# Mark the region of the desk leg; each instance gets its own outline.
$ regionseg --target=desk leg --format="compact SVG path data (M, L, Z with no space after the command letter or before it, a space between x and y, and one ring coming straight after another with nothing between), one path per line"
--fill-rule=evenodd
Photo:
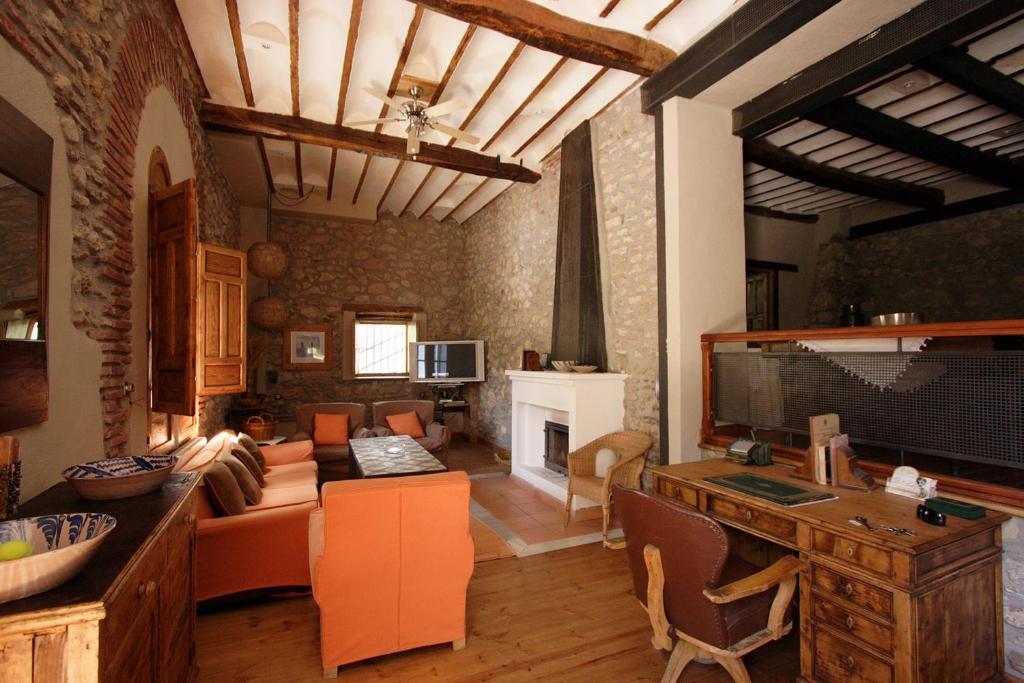
M808 556L804 553L800 553L800 558L804 563L804 569L799 576L800 610L800 655L801 675L803 681L811 681L813 674L813 656L812 621L813 617L811 611L812 599L811 592L812 588L810 568L811 564Z

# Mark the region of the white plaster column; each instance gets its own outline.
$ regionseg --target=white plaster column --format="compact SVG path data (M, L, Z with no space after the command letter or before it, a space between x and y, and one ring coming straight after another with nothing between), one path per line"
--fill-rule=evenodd
M701 413L701 363L700 334L711 332L740 331L745 330L745 252L742 141L733 135L730 109L675 97L663 104L663 119L665 224L669 439L669 462L698 460Z

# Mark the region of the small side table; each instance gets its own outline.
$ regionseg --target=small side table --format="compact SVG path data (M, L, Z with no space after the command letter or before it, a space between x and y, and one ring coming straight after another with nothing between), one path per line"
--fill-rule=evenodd
M448 413L461 413L461 432L467 435L470 442L475 444L477 440L475 426L473 422L473 417L470 404L465 401L438 403L438 409L444 419ZM443 423L447 425L446 418Z

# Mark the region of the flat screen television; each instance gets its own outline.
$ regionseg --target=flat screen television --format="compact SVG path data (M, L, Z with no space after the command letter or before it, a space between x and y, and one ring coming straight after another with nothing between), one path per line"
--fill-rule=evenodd
M479 340L445 341L415 342L409 345L410 382L435 383L441 384L485 381L484 355L484 342Z

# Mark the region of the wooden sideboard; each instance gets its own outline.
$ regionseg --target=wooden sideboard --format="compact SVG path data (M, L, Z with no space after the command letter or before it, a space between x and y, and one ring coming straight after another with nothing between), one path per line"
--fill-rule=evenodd
M799 554L806 564L799 578L801 674L804 681L820 683L911 683L1003 681L1001 545L1000 526L1009 516L988 511L986 518L970 521L949 516L947 527L930 526L916 519L917 501L885 493L881 488L867 493L819 486L788 478L793 469L785 466L747 467L719 459L653 468L654 490L698 509L727 526ZM704 481L705 477L741 472L762 474L808 488L827 490L840 497L835 501L787 508ZM916 532L917 536L899 536L850 524L848 519L864 515L873 526L905 527Z
M66 681L75 683L108 682L180 682L194 677L194 642L195 620L194 583L195 514L197 474L173 474L158 492L115 501L85 501L66 483L57 484L24 505L19 516L82 511L104 512L117 518L117 526L80 575L51 591L0 605L0 678L7 683Z

